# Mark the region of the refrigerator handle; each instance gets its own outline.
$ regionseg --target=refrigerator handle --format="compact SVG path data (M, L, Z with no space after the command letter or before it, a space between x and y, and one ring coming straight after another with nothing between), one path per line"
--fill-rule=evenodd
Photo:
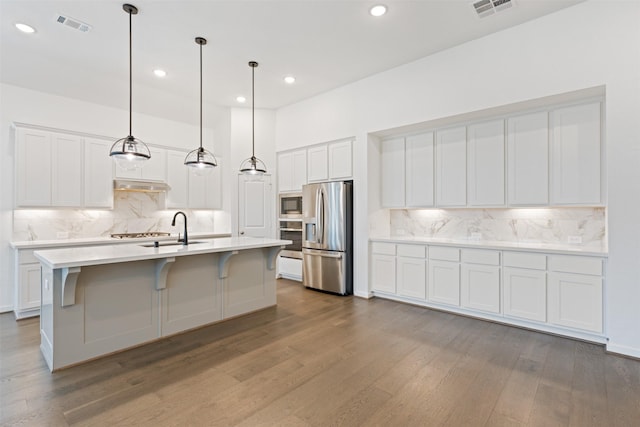
M318 190L320 204L319 202L319 210L318 223L319 227L318 236L318 243L323 244L324 242L325 217L324 213L325 209L324 192L321 186Z

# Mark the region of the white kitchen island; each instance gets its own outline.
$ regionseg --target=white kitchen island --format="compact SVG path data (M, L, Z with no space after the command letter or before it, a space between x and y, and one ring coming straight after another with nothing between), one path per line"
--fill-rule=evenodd
M276 293L274 265L278 252L291 241L248 237L234 237L192 242L187 246L175 245L145 247L149 242L36 251L35 255L42 264L41 349L50 370L55 370L205 325L275 305Z

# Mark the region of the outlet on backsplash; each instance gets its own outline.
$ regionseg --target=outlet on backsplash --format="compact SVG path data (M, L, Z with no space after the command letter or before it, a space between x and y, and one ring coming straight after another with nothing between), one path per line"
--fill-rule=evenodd
M573 236L568 236L568 243L571 244L582 244L582 237L580 236L575 236L571 235Z
M68 239L69 237L69 232L57 232L56 235L57 238L60 239Z
M404 229L397 229L396 232L397 235L399 236L403 236L407 233L406 232Z

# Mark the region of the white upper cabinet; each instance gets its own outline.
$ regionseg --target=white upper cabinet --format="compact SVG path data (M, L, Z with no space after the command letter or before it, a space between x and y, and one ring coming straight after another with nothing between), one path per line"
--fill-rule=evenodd
M550 116L551 132L551 203L555 205L576 204L598 204L602 203L601 190L601 103L593 103L559 109L552 111Z
M19 128L16 132L16 204L20 207L43 206L51 206L52 143L50 133L37 130Z
M307 180L307 154L306 150L300 150L296 151L283 153L278 154L278 192L302 191L302 186L306 184Z
M184 164L184 160L187 153L182 151L172 150L167 150L167 184L171 187L166 196L166 204L167 208L184 208L188 207L189 186L187 168Z
M109 141L90 138L85 138L84 145L84 166L85 170L84 189L84 206L92 208L113 208L113 161L108 155L112 143Z
M84 154L83 139L77 136L25 128L18 128L17 132L16 186L16 206L21 207L43 207L47 206L64 207L82 207L83 192Z
M307 159L308 163L307 170L307 177L309 182L325 181L328 180L328 170L327 147L325 144L320 146L314 147L307 149Z
M403 138L398 138L389 140L382 141L381 146L381 202L383 207L403 207L405 204L405 142Z
M436 132L436 202L438 206L466 206L466 127L451 128Z
M547 111L515 117L508 119L507 155L508 185L508 204L513 205L547 205L549 200L548 195L548 114Z
M51 201L53 206L70 207L77 207L82 205L82 199L83 163L84 159L83 154L83 142L80 137L72 135L57 134L53 133L52 138L52 181L51 183L52 195Z
M501 206L505 204L505 175L504 154L505 150L504 141L504 120L500 120L468 126L467 161L468 180L467 184L468 202L469 206Z
M430 207L434 206L434 136L432 132L428 133L407 137L405 141L405 180L406 206L411 207Z
M312 147L307 149L307 168L306 173L308 182L315 182L348 179L352 177L352 140L345 140Z
M328 171L330 180L334 180L350 178L352 175L352 142L349 140L345 141L328 143Z

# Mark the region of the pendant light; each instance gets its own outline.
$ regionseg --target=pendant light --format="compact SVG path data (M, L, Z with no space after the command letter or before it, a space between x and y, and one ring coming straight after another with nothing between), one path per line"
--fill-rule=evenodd
M129 135L116 141L111 148L110 155L122 169L129 170L139 168L144 166L146 160L150 159L151 155L149 149L144 142L132 136L132 15L137 14L139 9L130 4L123 4L123 10L129 14Z
M266 173L266 166L263 161L255 157L255 90L254 75L255 69L258 65L256 61L252 61L247 64L252 68L252 156L241 163L240 170L243 174L252 175L261 175Z
M214 155L209 151L204 149L202 145L202 134L203 130L202 117L202 46L206 44L207 40L201 37L196 37L195 41L200 47L200 147L188 153L183 164L194 169L195 174L205 174L211 172L213 168L217 166L217 161Z

